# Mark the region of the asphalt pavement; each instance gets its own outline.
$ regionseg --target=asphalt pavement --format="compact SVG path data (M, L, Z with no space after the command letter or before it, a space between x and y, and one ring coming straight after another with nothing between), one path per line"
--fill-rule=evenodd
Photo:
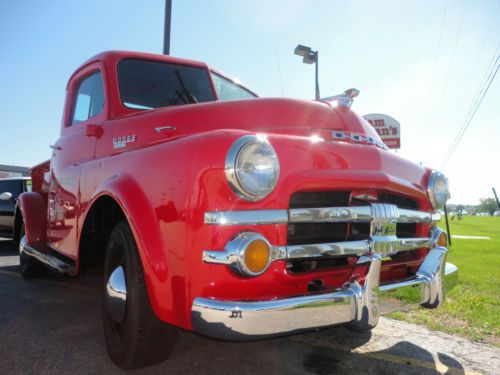
M339 327L283 338L243 343L235 343L212 340L191 332L181 332L175 351L169 360L161 364L130 372L137 374L364 374L498 374L500 370L500 350L492 347L406 323L383 318L371 333L361 334ZM40 279L24 280L18 272L19 259L15 247L11 241L0 239L0 374L113 374L124 373L109 360L105 350L100 311L99 274L79 276L73 278L50 275Z

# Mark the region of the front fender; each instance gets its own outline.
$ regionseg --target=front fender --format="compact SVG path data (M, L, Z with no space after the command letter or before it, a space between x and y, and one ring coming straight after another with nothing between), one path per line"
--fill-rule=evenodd
M25 234L27 243L46 242L47 226L47 203L41 194L36 192L24 192L19 196L17 205L21 212L23 218L25 229Z
M107 195L114 199L121 208L131 228L139 251L151 306L158 317L163 320L172 322L172 303L168 297L170 293L164 294L169 285L169 271L167 253L157 218L151 202L142 188L133 176L120 172L104 182L96 191L92 199L92 203L102 196Z

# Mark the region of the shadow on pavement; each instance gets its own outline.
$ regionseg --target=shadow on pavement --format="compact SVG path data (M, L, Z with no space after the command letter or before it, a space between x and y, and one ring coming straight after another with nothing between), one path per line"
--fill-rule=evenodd
M107 356L102 332L100 298L98 288L100 276L95 274L72 278L50 275L44 279L25 280L17 276L17 265L11 263L18 253L11 241L0 241L0 373L46 374L61 373L124 373L110 362ZM410 342L404 341L386 349L374 352L363 352L361 347L371 340L378 339L370 333L356 333L341 326L289 337L237 343L212 340L190 332L181 332L175 351L168 361L155 366L133 371L134 374L224 374L228 373L247 374L402 374L433 374L437 373L462 374L466 373L460 363L442 352L437 355L441 363L435 361L430 352Z

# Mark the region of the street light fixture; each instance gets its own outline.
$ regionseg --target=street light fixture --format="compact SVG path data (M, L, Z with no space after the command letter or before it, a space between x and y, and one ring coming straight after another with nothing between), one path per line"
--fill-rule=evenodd
M315 99L318 100L320 99L319 83L318 78L318 51L314 51L309 47L298 44L294 51L294 54L303 57L303 62L307 64L316 64L315 67Z

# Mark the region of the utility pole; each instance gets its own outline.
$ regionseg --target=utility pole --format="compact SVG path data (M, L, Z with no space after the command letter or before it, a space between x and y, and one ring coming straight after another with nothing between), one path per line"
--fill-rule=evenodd
M494 194L497 204L500 210L500 202L495 189L493 186L492 190Z
M166 0L165 3L165 12L164 33L164 39L163 54L168 55L170 54L170 44L171 24L172 4L172 0Z

